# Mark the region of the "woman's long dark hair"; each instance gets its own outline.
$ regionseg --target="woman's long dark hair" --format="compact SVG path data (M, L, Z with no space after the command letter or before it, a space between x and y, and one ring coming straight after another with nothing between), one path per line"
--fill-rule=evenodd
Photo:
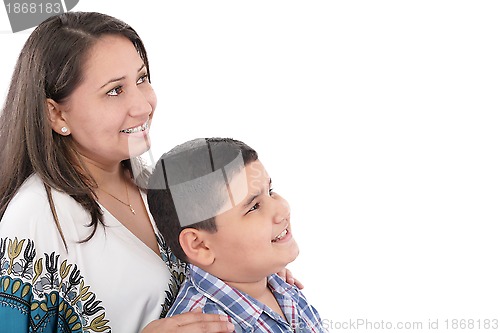
M95 182L85 168L75 148L75 144L71 136L62 136L53 131L49 121L47 107L47 97L59 103L64 102L82 81L82 68L90 49L101 36L110 34L124 36L132 42L143 60L149 74L149 63L143 43L135 30L125 23L113 17L99 13L89 12L68 12L47 19L34 30L26 42L19 56L0 118L0 222L8 205L25 180L35 172L42 180L47 190L48 198L57 225L61 233L51 194L50 188L67 193L77 201L91 216L90 224L93 228L87 240L93 236L99 223L103 223L103 215L94 193ZM136 157L122 162L132 175L132 164L141 164Z

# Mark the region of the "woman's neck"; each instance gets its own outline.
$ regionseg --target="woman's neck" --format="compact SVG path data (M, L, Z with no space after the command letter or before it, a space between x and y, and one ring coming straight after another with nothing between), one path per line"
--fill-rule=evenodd
M82 162L84 163L85 167L95 181L97 186L110 187L114 187L116 184L123 183L124 168L121 162L113 164L101 164L82 156Z

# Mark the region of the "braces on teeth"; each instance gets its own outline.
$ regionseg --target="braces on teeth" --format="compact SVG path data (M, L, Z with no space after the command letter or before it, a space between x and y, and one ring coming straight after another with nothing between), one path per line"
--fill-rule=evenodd
M119 131L125 133L127 133L128 134L140 132L145 130L148 129L149 126L147 122L143 125L135 128L123 130Z

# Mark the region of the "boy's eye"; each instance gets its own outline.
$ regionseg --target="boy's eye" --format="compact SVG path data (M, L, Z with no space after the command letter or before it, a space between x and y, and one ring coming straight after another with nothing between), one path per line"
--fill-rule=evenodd
M121 86L117 86L119 87L116 87L107 92L107 95L110 96L117 96L123 92L123 87Z
M260 203L256 203L255 205L251 207L247 213L247 214L259 208L260 207Z

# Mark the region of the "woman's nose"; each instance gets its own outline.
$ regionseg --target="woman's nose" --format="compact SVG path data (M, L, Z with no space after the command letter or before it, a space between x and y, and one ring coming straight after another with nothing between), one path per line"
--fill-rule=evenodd
M150 91L143 91L139 88L133 89L134 93L130 95L131 102L129 114L133 117L139 117L137 118L149 116L154 110L155 103L156 99L154 95L154 92Z

